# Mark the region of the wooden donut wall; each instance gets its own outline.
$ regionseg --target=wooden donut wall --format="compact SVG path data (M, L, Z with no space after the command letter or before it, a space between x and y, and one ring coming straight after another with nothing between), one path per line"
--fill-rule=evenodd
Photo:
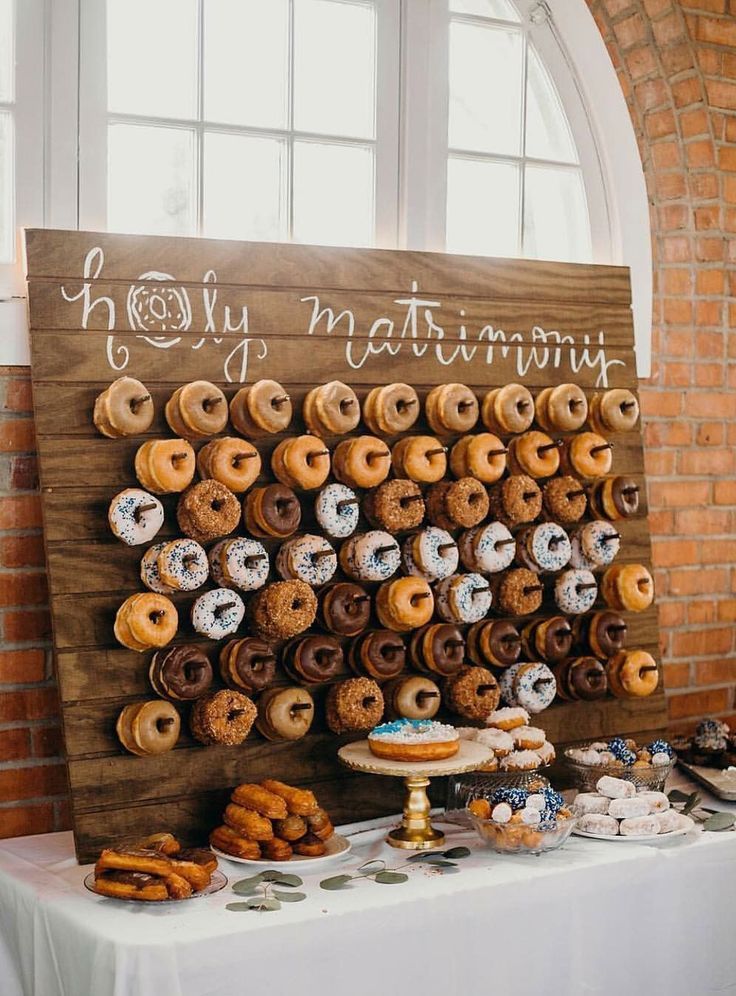
M150 655L121 648L112 634L116 609L129 594L140 590L139 560L146 547L124 547L110 532L106 512L113 494L136 483L132 459L144 437L105 439L91 422L94 399L113 379L124 374L142 380L153 396L157 414L147 438L172 436L164 418L164 404L175 388L193 379L210 379L231 398L241 385L266 377L282 382L292 397L296 414L289 435L302 432L301 401L310 387L337 378L353 386L361 401L374 385L403 380L415 386L422 400L435 384L457 381L472 387L480 400L490 388L519 380L536 393L547 386L572 380L591 394L603 386L637 389L628 272L621 268L473 258L397 251L357 250L56 231L26 231L33 386L56 666L60 691L77 856L89 862L108 841L166 828L187 840L202 840L218 819L226 789L241 781L271 777L313 785L336 822L397 811L400 787L391 780L353 774L337 764L336 751L347 738L331 735L323 721L324 687L315 689L318 716L309 735L296 743L268 743L254 731L242 747L201 747L188 736L185 708L180 741L171 753L143 758L124 753L115 735L115 720L124 704L154 697L147 678ZM538 718L556 745L616 733L642 734L665 727L666 713L662 688L650 698L555 704ZM651 564L645 500L636 517L616 523L623 537L618 561ZM639 429L614 437L613 473L634 476L644 487L642 443ZM629 618L629 644L660 656L655 606ZM186 611L197 593L173 596L181 617L177 642L200 643L215 663L219 646L195 637ZM177 535L175 495L163 496L167 520L158 538ZM257 441L268 480L270 454L280 437ZM312 497L302 495L303 528L313 528ZM411 432L428 431L423 415ZM554 614L554 605L544 604L541 614Z

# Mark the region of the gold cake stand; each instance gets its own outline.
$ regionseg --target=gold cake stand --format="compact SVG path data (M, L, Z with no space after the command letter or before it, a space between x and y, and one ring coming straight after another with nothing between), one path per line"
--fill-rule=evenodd
M379 775L404 778L406 792L401 825L390 831L387 840L392 846L405 849L420 850L441 846L445 840L444 834L432 826L430 820L430 803L427 792L431 777L459 774L475 770L491 758L493 752L489 747L470 741L461 741L458 752L449 759L431 762L401 762L379 758L371 753L367 739L343 746L338 752L339 759L347 766L357 771Z

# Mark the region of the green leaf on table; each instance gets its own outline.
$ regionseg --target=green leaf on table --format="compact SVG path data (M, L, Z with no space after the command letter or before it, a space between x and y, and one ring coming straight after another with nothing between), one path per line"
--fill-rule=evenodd
M688 815L691 811L697 807L701 800L701 796L697 792L693 792L688 798L682 810L682 815Z
M386 862L381 859L372 859L362 864L357 870L361 875L371 875L379 871L385 870L386 866Z
M306 894L301 892L291 891L293 892L283 892L275 889L271 891L274 898L282 902L299 902L306 899Z
M253 891L263 880L261 873L257 875L240 880L232 885L232 889L236 894L243 895Z
M689 795L677 789L672 789L667 796L671 803L682 802L687 802Z
M320 887L325 890L332 891L338 890L347 886L353 879L353 875L342 874L325 879L320 882Z
M430 860L426 862L433 867L446 868L456 868L457 864L454 862L445 860L445 859L440 857Z
M709 831L721 831L729 829L736 823L736 817L733 813L721 812L715 812L704 821L703 825L703 829Z
M431 862L443 858L443 852L437 851L425 851L423 852L419 852L409 857L407 861L411 863L416 863Z
M275 898L255 898L246 901L251 910L262 912L271 911L278 911L281 907L281 903Z
M247 911L251 909L251 907L248 903L244 902L234 902L226 905L225 909L232 911Z
M390 871L386 870L378 873L374 877L374 881L381 884L398 884L408 881L408 876L403 873Z
M462 846L457 846L441 852L444 857L453 860L463 858L470 856L472 852L468 847Z
M261 873L262 880L269 883L276 884L288 887L295 887L303 884L303 880L299 876L274 869L270 869Z

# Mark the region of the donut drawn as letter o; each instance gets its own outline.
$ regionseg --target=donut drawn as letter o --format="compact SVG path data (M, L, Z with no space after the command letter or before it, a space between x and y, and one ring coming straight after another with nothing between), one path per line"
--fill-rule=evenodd
M127 298L127 313L130 326L133 330L148 334L140 336L153 345L163 349L174 345L180 341L180 337L165 333L174 333L189 330L191 323L191 306L187 292L183 287L173 286L174 277L165 273L153 271L141 274L139 280L149 282L145 285L131 285Z

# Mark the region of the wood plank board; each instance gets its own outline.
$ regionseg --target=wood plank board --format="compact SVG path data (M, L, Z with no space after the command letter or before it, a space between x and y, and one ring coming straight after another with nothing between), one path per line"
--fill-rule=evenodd
M492 387L520 380L535 392L549 385L573 380L588 392L619 385L637 391L628 273L622 268L375 250L357 250L56 231L30 230L26 234L33 386L56 665L61 698L77 856L87 862L111 839L167 827L187 840L201 840L215 823L229 787L243 779L271 776L316 787L321 800L340 821L396 811L402 792L393 780L353 775L338 764L335 752L344 739L329 734L320 713L326 687L315 689L318 717L309 736L294 744L268 744L255 731L241 748L201 747L184 730L175 751L142 759L122 752L113 728L122 705L152 696L147 676L149 656L117 645L111 629L116 609L128 594L140 589L138 566L141 552L114 541L107 525L107 505L117 491L136 484L132 459L143 439L170 434L162 410L173 389L191 379L210 379L232 397L241 385L266 376L281 381L294 399L295 415L289 434L304 431L299 411L304 394L315 384L338 378L354 386L361 401L372 386L402 379L415 385L422 400L434 385L460 380L482 397ZM662 729L667 719L662 689L649 699L553 705L540 719L558 745L597 736ZM152 394L157 415L146 438L103 440L92 424L92 407L99 392L122 373L142 379ZM651 563L645 501L637 518L621 523L623 561ZM615 438L614 471L644 478L641 436L638 430ZM659 656L656 609L629 618L630 642ZM193 596L175 596L182 623L175 642L201 642L215 661L217 648L195 637L187 621ZM163 496L167 519L160 537L176 536L176 496ZM279 437L258 443L268 480L268 458ZM304 525L311 523L310 498L303 497ZM540 614L554 611L547 600Z

